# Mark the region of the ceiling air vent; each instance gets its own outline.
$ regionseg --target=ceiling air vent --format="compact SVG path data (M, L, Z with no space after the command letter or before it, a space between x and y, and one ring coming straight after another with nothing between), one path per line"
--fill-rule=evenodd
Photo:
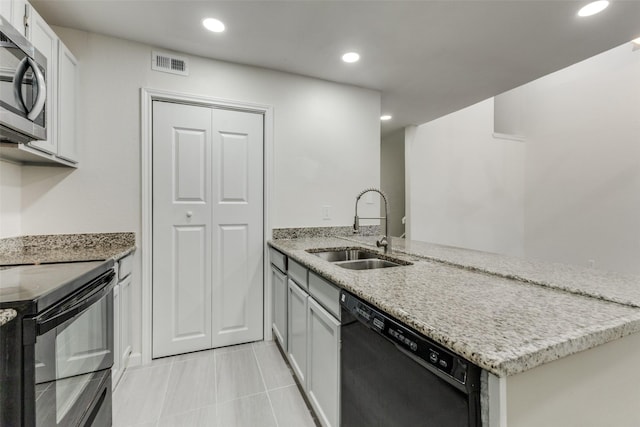
M181 75L188 75L188 63L186 58L161 52L153 51L152 54L152 69L158 71Z

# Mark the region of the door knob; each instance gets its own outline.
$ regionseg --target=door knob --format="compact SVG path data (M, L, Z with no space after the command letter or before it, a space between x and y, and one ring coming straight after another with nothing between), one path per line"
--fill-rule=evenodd
M193 213L192 211L187 211L186 214L187 217L190 218L192 217Z

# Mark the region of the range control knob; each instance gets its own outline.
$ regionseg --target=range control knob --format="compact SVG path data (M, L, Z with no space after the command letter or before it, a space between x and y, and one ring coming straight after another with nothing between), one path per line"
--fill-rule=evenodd
M429 359L431 363L437 363L438 359L438 355L435 351L431 350L429 355Z
M410 345L410 349L415 352L415 350L416 352L418 347L416 342L411 342Z

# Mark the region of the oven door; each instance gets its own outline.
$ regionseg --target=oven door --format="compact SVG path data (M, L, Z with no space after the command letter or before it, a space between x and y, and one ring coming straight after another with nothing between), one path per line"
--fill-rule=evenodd
M84 287L81 291L53 309L36 318L35 370L35 417L37 426L74 426L81 425L87 414L100 398L107 383L110 392L110 369L113 363L113 287L115 279L112 272Z

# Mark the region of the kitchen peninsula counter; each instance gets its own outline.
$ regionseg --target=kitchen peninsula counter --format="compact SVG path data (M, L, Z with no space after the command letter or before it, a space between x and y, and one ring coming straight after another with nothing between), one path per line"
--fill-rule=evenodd
M360 271L343 269L307 252L308 249L361 247L371 247L372 238L352 238L328 237L269 241L271 246L348 291L371 303L430 338L499 377L516 375L549 362L640 332L640 294L634 285L640 283L637 278L576 267L522 260L492 254L418 242L394 240L394 256L414 264L406 266Z

